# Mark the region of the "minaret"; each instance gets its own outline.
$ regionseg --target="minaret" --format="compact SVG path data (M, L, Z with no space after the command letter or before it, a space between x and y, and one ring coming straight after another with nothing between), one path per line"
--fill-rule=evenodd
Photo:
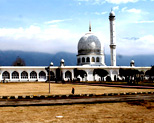
M115 26L115 14L112 9L109 16L110 26L110 45L111 59L111 66L116 66L116 41Z

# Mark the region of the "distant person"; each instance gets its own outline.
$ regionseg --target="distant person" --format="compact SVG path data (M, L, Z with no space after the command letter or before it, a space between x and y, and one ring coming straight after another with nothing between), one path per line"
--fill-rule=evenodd
M4 77L3 83L5 83L5 79Z
M72 88L72 94L76 93L75 92L75 90L73 86Z

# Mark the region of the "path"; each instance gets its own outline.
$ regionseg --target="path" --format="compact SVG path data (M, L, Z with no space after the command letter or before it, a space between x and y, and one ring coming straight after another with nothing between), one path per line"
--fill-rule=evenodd
M54 105L58 105L75 104L81 104L98 103L103 103L120 102L137 101L154 101L154 94L150 94L146 93L148 94L135 94L125 95L127 94L116 95L98 96L97 95L90 97L86 96L80 97L75 98L75 94L73 99L72 97L69 98L58 98L52 99L54 98L44 99L20 99L22 100L16 99L8 100L8 99L0 101L0 105L1 107L8 106L33 106Z

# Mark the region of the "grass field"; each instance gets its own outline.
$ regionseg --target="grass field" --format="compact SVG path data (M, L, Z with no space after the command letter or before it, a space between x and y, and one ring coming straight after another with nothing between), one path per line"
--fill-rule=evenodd
M150 91L154 91L154 89L139 89L125 88L111 87L95 86L85 85L81 85L63 84L53 84L52 82L51 87L51 92L50 94L71 94L71 90L73 86L75 89L75 94L88 94L92 93L95 94L110 93L129 92L133 92ZM49 94L49 87L49 83L0 83L0 94L1 96L8 95L42 95Z

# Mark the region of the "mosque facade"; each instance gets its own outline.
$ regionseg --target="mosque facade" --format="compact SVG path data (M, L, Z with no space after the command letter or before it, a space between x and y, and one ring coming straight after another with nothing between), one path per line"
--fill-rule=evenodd
M89 32L85 34L85 35L81 37L78 43L77 65L78 66L65 66L65 61L62 59L60 62L60 66L53 66L53 65L52 61L49 66L39 66L35 67L27 66L1 66L0 69L0 81L4 80L10 82L30 82L39 81L44 82L48 80L53 81L62 81L60 80L69 81L75 80L86 81L99 81L102 79L101 76L94 72L104 70L108 73L103 79L106 80L106 77L110 77L111 80L114 81L116 77L120 79L119 73L119 69L121 68L126 69L137 69L137 70L145 72L151 68L152 67L135 67L134 65L134 61L131 61L131 65L129 66L117 66L116 63L116 42L115 21L115 14L112 10L109 15L110 29L110 49L111 61L110 66L106 66L105 61L105 56L103 48L99 39L95 34L91 32L91 23L89 26Z

